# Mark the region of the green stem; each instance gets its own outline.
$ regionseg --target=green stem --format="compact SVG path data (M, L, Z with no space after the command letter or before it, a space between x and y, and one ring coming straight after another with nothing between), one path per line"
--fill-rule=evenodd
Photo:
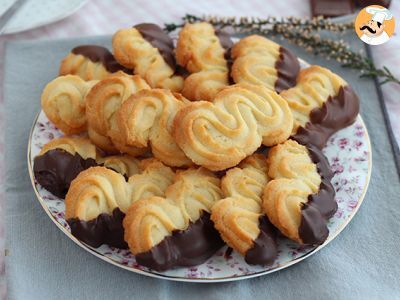
M349 45L342 41L337 41L321 38L316 32L323 30L341 33L353 28L353 23L333 23L328 19L317 18L309 19L303 19L291 17L283 18L279 20L273 17L269 17L265 19L244 17L240 18L230 17L214 17L210 16L200 17L188 14L182 18L183 22L179 24L170 23L165 25L164 31L171 32L183 27L187 23L192 23L205 21L220 29L230 27L236 34L248 34L252 33L270 36L281 36L290 42L304 48L308 51L318 55L324 56L328 59L332 58L341 63L343 67L352 68L361 72L360 77L376 77L382 79L379 84L384 84L390 82L400 84L400 80L393 75L387 67L377 68L369 58L364 56L349 49Z

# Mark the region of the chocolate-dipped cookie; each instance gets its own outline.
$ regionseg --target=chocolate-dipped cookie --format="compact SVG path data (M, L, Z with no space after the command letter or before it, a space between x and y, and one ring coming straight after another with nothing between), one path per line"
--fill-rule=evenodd
M202 263L214 254L224 243L221 239L210 218L210 211L215 202L221 198L220 180L204 168L180 171L175 177L174 182L167 190L165 197L152 197L135 202L129 209L123 223L125 231L125 238L131 251L135 256L138 263L155 270L162 271L179 266L194 266Z
M134 69L134 72L144 78L152 88L164 88L169 89L174 92L181 92L183 85L183 76L175 75L176 67L173 51L173 43L171 38L156 24L139 24L131 28L118 30L114 35L112 43L115 56L118 62L128 68Z
M103 244L107 244L119 248L128 248L123 238L124 232L122 224L126 212L131 204L138 200L153 196L164 196L165 189L172 183L172 179L174 174L171 169L165 166L157 160L151 159L142 164L143 169L142 173L131 176L127 182L123 176L111 169L104 167L94 167L80 173L72 182L65 199L66 211L66 219L71 229L71 233L80 240L88 244L93 247L98 247Z
M325 68L318 66L311 66L311 67L301 70L298 77L296 86L287 90L281 92L281 96L287 101L293 113L294 120L295 120L292 134L294 139L300 143L305 145L310 144L322 149L331 135L339 130L352 124L355 120L359 112L359 99L351 87L342 78Z
M84 45L73 48L71 51L61 62L59 74L62 75L76 75L87 81L92 80L101 80L113 73L120 71L122 71L128 74L132 74L132 71L119 64L115 59L111 52L105 47L94 45Z
M269 265L273 263L277 256L277 252L276 237L277 231L264 214L261 206L263 190L269 179L267 175L267 163L265 157L260 154L253 154L245 159L238 167L228 170L222 181L221 185L225 198L219 201L213 206L212 211L211 218L214 222L216 229L220 232L221 236L228 245L243 255L247 263L252 264Z
M263 196L263 208L272 223L286 236L302 244L318 245L323 243L329 235L327 224L328 219L333 216L337 209L337 204L335 200L335 192L331 182L332 174L327 160L319 149L312 145L304 146L292 140L289 140L284 143L274 147L270 150L268 156L269 176L272 180L266 185Z
M96 160L96 148L87 138L75 137L63 137L61 138L55 139L45 145L41 150L38 156L35 156L33 168L35 180L44 188L56 196L62 198L65 196L70 186L71 182L79 173L88 168L97 165Z
M231 68L231 75L235 83L241 83L260 84L279 93L283 90L293 87L296 83L296 78L300 69L299 61L296 56L287 49L272 41L264 37L257 35L252 35L242 39L233 46L230 54L233 61Z

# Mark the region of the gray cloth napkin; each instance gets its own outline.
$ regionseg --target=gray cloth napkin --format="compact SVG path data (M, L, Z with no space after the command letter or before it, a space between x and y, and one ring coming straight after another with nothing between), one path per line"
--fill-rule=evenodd
M26 156L29 133L34 118L40 107L40 96L43 86L57 75L60 59L76 45L91 43L109 46L111 37L101 37L54 41L25 41L8 43L5 62L6 168L6 246L8 253L6 260L6 272L8 280L8 292L10 299L201 299L341 299L387 299L400 298L400 262L398 258L400 230L400 181L393 162L393 155L373 80L359 79L356 73L312 56L296 48L296 54L310 62L328 66L351 83L361 100L361 113L367 125L373 146L373 171L369 189L359 212L341 234L321 251L302 262L282 271L253 279L230 283L208 284L179 283L145 277L123 270L104 262L77 246L54 225L43 210L35 196L28 176ZM361 48L362 44L353 40L353 47Z

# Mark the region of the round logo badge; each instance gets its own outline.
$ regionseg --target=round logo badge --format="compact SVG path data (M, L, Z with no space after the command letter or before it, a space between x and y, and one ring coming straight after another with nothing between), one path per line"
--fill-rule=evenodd
M387 42L394 33L395 24L395 20L393 15L388 9L378 5L372 5L364 8L359 12L355 21L355 30L359 38L364 42L370 45L379 45Z

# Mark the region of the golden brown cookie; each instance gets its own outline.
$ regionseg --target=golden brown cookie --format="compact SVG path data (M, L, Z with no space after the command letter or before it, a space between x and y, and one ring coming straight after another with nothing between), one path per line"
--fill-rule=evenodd
M89 139L78 137L63 137L61 138L55 139L43 146L39 155L35 157L33 169L35 178L36 181L44 188L60 198L63 198L67 192L71 182L79 173L88 168L97 165L96 160L97 156L96 149Z
M137 200L156 195L163 196L167 186L172 183L173 174L172 170L154 159L143 165L144 169L142 173L131 176L128 183L122 175L109 168L103 167L94 167L81 172L73 181L70 188L67 193L65 202L66 208L66 219L71 228L71 233L79 239L92 246L97 247L104 243L114 247L126 248L127 246L123 239L124 230L123 232L122 221L126 212L131 204Z
M59 74L62 75L77 75L86 81L93 80L101 80L113 73L120 71L131 74L130 70L124 67L117 62L112 54L107 48L95 45L84 45L73 48L71 51L61 62Z
M298 59L290 51L276 43L264 37L257 35L252 35L242 39L232 47L231 56L233 60L233 64L231 68L231 75L235 83L239 83L260 84L279 93L283 90L290 88L296 84L296 78L300 68Z
M187 158L181 149L180 149L171 135L173 119L178 111L185 106L184 102L176 98L170 91L162 89L153 89L151 90L143 90L133 95L123 103L117 113L117 120L120 130L121 136L118 138L129 145L141 148L151 146L153 155L164 163L171 166L187 166L192 164L191 160Z
M329 218L334 214L337 209L337 205L334 197L335 193L333 187L330 182L332 175L329 164L321 151L314 147L310 146L307 148L291 140L289 140L284 143L274 147L270 151L268 155L269 175L272 180L266 185L263 196L263 209L273 224L286 236L302 244L322 244L326 239L329 233L326 223Z
M98 147L106 151L113 150L109 143L111 139L113 146L121 152L136 156L144 153L145 149L141 149L126 145L120 138L119 128L116 119L116 113L123 102L135 93L141 90L150 88L144 80L138 75L129 76L122 72L118 72L98 82L90 91L86 97L86 113L88 121L88 126L90 129L89 136Z
M251 85L243 84L229 87L218 93L213 102L200 101L191 103L179 111L174 120L173 136L181 149L193 162L214 171L221 170L235 166L243 159L255 152L260 145L272 146L287 140L292 130L292 114L285 100L275 92L260 85Z
M188 169L177 174L172 185L167 189L165 197L153 197L136 201L129 209L123 223L125 231L125 238L138 263L153 269L161 271L178 266L188 266L200 264L210 257L218 248L222 246L222 242L209 217L211 209L215 202L221 198L222 192L219 185L221 181L209 171L203 168L197 169Z
M76 134L85 131L87 124L85 110L85 97L91 87L97 83L97 81L90 81L86 82L77 76L71 75L58 77L47 84L42 93L41 98L41 105L43 110L50 121L58 128L66 134Z
M299 73L297 86L281 92L281 96L287 101L292 112L295 120L292 134L296 140L303 144L312 144L322 149L331 135L337 131L348 126L354 122L359 112L359 101L357 96L353 90L342 78L325 68L318 66L312 66L304 70Z
M222 180L221 185L225 198L219 201L213 206L211 217L217 229L226 243L245 257L246 262L250 264L271 264L277 257L276 232L270 222L263 214L261 204L261 198L264 188L268 181L266 159L261 154L253 154L245 159L238 167L228 170Z
M153 88L165 88L175 92L181 91L183 86L183 77L174 74L175 70L175 61L173 55L173 44L170 38L161 28L154 24L139 24L132 28L122 29L116 32L113 37L113 51L118 62L127 68L134 69L135 74L142 76L149 84Z
M228 68L227 63L224 57L225 50L222 45L211 24L203 22L193 24L187 23L180 32L176 49L176 54L177 62L192 74L186 78L182 92L184 96L191 100L201 100L212 101L214 97L218 92L229 84L228 75Z

